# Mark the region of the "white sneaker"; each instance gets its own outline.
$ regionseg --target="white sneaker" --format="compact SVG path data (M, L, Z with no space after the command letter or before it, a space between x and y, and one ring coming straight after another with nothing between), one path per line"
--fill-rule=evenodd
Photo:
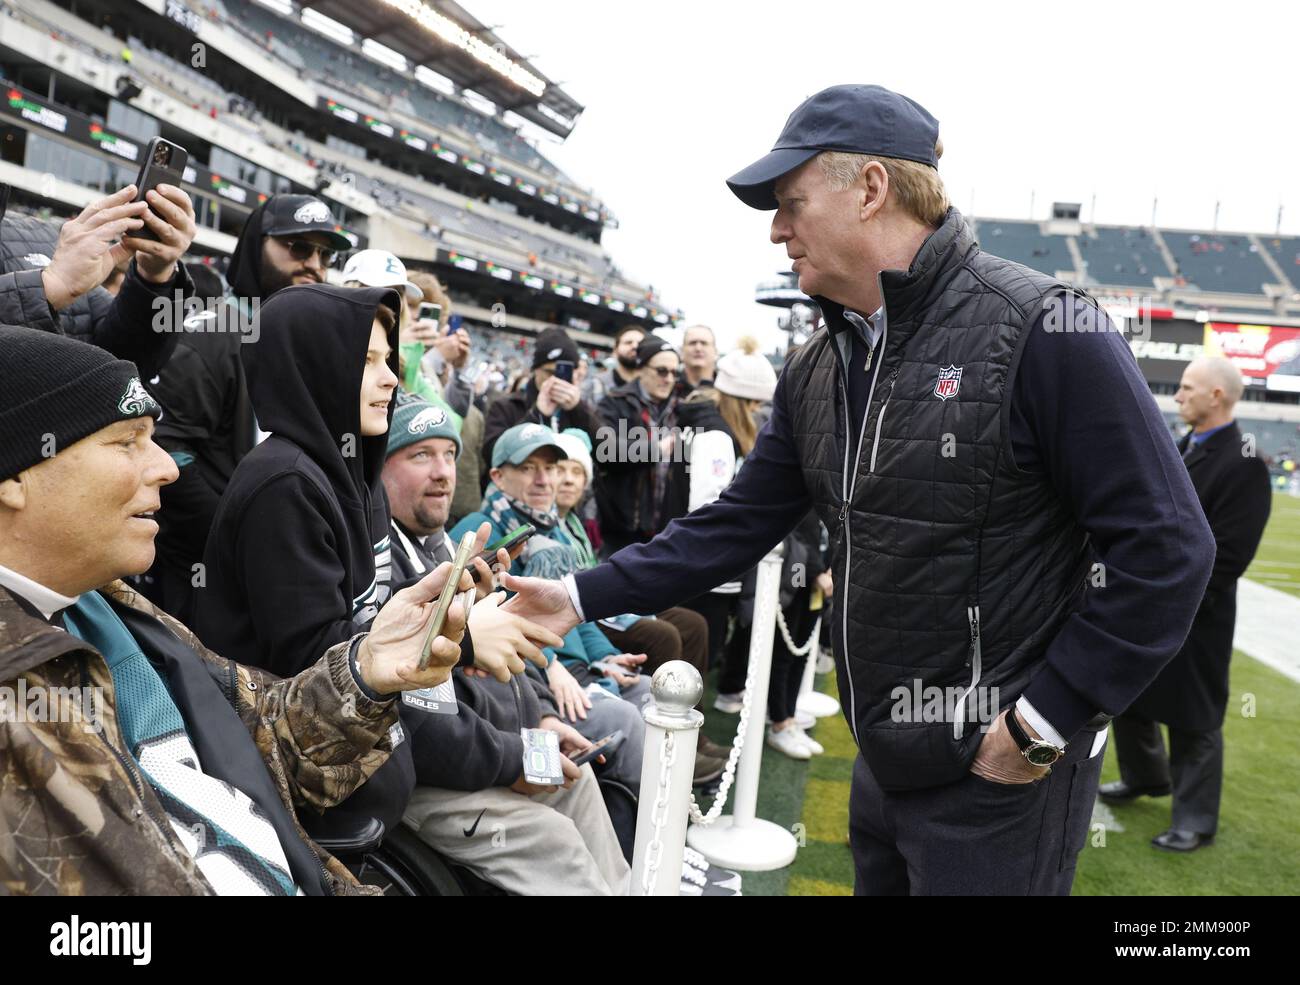
M796 710L795 715L796 723L798 727L805 730L813 727L816 723L816 717L810 713L802 710Z
M812 754L811 749L802 738L798 728L794 726L779 731L769 728L767 732L766 744L791 758L798 760L809 760Z
M807 734L801 726L796 725L794 730L797 731L800 737L805 743L813 755L820 755L824 754L825 750L823 746L813 738Z
M743 705L744 691L736 693L720 693L715 697L714 706L715 710L728 714L738 714L741 710Z

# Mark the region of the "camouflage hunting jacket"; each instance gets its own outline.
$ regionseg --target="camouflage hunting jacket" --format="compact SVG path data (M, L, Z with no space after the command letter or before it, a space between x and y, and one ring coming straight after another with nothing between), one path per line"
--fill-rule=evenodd
M210 895L214 892L168 824L163 804L129 757L115 711L113 680L103 655L82 640L32 615L0 586L0 894L118 895ZM162 612L120 580L100 590L105 597L160 622L202 661L250 734L300 837L321 861L324 887L337 896L378 892L358 885L343 865L311 842L295 809L323 810L344 800L385 762L392 750L389 729L397 721L397 701L373 702L358 687L349 668L349 642L336 645L296 677L284 679L226 660L204 647L183 624ZM57 695L98 694L94 726L87 715L32 713L34 693L56 700Z

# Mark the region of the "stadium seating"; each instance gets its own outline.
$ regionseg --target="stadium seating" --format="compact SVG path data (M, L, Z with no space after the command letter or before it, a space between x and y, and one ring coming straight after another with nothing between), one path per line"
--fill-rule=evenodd
M228 0L226 22L296 67L346 90L355 90L379 101L381 109L396 108L434 128L455 128L475 141L485 151L502 155L551 176L560 177L559 170L509 127L419 83L412 76L384 66L355 51L350 51L298 24L248 0Z
M1300 289L1300 237L1259 236L1259 239L1270 252L1282 269L1283 273L1295 288Z
M1038 223L997 220L977 220L977 235L981 248L996 255L1024 264L1052 276L1059 270L1073 269L1074 263L1066 243L1066 237L1044 235L1040 230Z
M1094 237L1086 234L1075 237L1080 254L1086 263L1088 276L1097 283L1151 288L1155 277L1168 277L1171 273L1148 230L1141 228L1105 227L1097 226Z
M1162 231L1162 235L1178 266L1178 272L1190 283L1205 291L1251 294L1261 293L1263 283L1274 283L1276 278L1256 252L1255 248L1245 236L1207 232Z

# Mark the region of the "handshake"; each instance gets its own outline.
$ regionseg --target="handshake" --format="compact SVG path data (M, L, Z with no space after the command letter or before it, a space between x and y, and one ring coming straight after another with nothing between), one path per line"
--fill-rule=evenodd
M435 686L446 682L461 659L461 645L467 626L471 632L474 654L473 672L505 682L524 671L526 659L544 669L548 665L542 647L560 647L563 637L548 626L557 620L532 620L525 605L520 612L514 608L517 598L502 606L503 593L492 593L492 572L477 554L483 550L491 528L485 523L479 527L472 562L478 574L477 598L471 608L453 604L438 635L430 643L427 664L421 669L425 641L440 596L452 571L451 562L444 563L415 584L395 594L381 610L357 650L357 668L363 684L372 691L385 695ZM536 579L517 579L503 573L506 586L515 591L520 584L532 594L532 584L557 589L567 604L567 594L561 585ZM461 574L457 592L476 590L468 567ZM495 559L503 572L509 567L510 556L502 549Z

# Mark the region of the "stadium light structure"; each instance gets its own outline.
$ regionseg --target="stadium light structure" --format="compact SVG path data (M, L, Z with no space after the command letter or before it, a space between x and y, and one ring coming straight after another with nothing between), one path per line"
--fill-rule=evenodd
M365 38L362 43L362 52L378 61L400 71L405 71L408 67L407 59L398 52L379 43L370 38Z
M256 0L257 3L287 18L292 18L295 14L293 4L287 0Z
M419 0L381 0L385 4L398 10L447 43L459 48L481 63L527 91L537 98L541 97L547 88L545 82L494 47L466 30L455 22L429 7Z
M417 81L434 90L450 96L455 94L456 86L452 80L438 73L424 65L416 65L414 73Z
M350 47L355 41L356 35L349 27L322 14L311 8L303 8L300 22L330 37L346 47Z

